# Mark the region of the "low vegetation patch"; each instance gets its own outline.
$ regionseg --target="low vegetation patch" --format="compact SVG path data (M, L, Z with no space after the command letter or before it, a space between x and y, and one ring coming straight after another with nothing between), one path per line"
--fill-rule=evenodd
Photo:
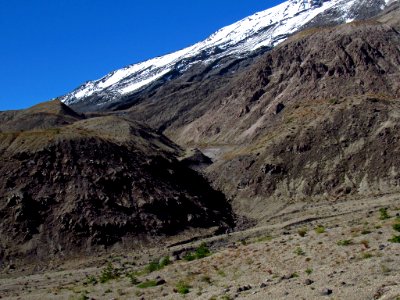
M390 240L389 238L389 242L396 243L400 243L400 236L394 235Z
M315 228L315 232L319 234L325 233L325 231L326 231L324 226L320 225Z
M155 271L163 269L166 266L170 264L171 264L170 258L168 256L161 258L161 259L150 262L148 266L146 267L146 271L149 273L151 273Z
M157 286L157 282L154 280L149 280L145 281L137 285L138 288L144 289L148 288L155 287Z
M386 208L381 208L379 211L380 215L379 219L381 220L385 220L390 218L389 214L388 213L388 209Z
M105 283L111 280L113 280L119 278L120 276L119 272L113 267L111 263L108 263L108 264L105 269L104 268L99 277L100 284L101 283Z
M180 294L186 294L190 293L190 290L191 286L186 283L187 282L181 281L177 283L176 288L176 292Z
M300 256L304 256L305 254L304 250L301 248L299 247L295 249L294 253Z
M196 250L195 252L188 253L182 258L187 261L192 261L197 259L201 259L211 255L211 253L209 249L205 243L202 243Z
M351 239L349 240L341 240L337 242L337 245L342 246L348 246L352 244L353 243Z

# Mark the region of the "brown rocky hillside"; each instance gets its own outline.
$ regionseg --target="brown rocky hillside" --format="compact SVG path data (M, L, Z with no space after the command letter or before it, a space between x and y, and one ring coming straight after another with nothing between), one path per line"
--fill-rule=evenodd
M149 124L164 131L171 139L181 144L202 147L205 152L215 152L219 153L214 159L215 163L207 169L209 176L216 186L233 198L237 210L257 218L274 213L291 201L324 198L335 199L344 195L359 195L384 193L398 190L400 165L398 158L399 145L400 51L400 16L398 3L394 3L387 11L374 19L354 22L333 27L308 29L294 36L247 67L231 70L221 77L206 76L201 82L192 82L189 75L165 85L158 92L128 109L135 118L148 117Z
M137 245L147 238L175 234L191 228L227 228L233 225L231 210L223 195L212 189L204 178L181 163L177 159L182 150L165 137L155 133L146 127L123 117L111 116L84 119L59 102L54 101L23 111L8 113L7 121L3 121L0 137L0 255L2 259L22 255L33 258L44 257L55 254L65 255L85 251L95 251L118 243L122 245ZM31 130L23 130L27 125Z

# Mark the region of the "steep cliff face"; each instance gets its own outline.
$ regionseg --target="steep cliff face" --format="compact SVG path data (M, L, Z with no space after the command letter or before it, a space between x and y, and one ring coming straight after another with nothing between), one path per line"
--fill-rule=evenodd
M84 251L94 251L116 244L134 245L149 237L172 235L191 228L228 228L233 225L232 212L223 195L212 189L204 178L181 163L177 159L182 150L166 138L137 123L124 118L113 116L79 120L77 115L60 103L52 102L16 114L15 119L9 116L0 134L0 253L3 258L21 255L38 258L56 254L80 253ZM18 124L13 131L13 126L23 121L22 116L29 123L39 111L41 115L41 124L29 130L22 130ZM77 116L74 122L62 126L55 124L54 119L70 120L71 116ZM42 107L47 107L48 118L43 114Z

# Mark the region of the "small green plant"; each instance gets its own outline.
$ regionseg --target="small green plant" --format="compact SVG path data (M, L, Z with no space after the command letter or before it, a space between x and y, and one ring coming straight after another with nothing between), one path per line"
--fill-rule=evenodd
M153 261L149 263L146 267L146 271L149 273L151 273L160 269L158 261Z
M296 272L292 273L291 277L292 275L292 278L298 278L299 276L300 275Z
M398 236L394 235L390 240L389 238L389 242L396 243L400 243L400 236Z
M306 255L305 254L305 253L302 248L298 247L297 247L294 252L296 254L300 256Z
M352 244L353 243L351 239L347 240L341 240L337 242L337 245L342 246L348 246Z
M364 235L370 234L372 232L369 230L365 229L361 231L361 234Z
M190 291L191 286L184 282L185 281L181 281L177 283L176 288L177 293L184 294L188 294Z
M308 267L305 271L305 272L307 275L311 275L313 273L313 269L309 268Z
M211 253L206 244L204 243L202 243L198 249L196 251L196 258L199 259L204 258L210 255Z
M320 225L315 228L315 232L319 234L325 233L325 227L321 225Z
M113 268L112 264L110 263L109 262L105 269L104 268L99 277L99 281L102 283L105 283L111 280L113 280L119 278L119 274L117 270Z
M87 276L86 279L85 284L87 285L91 284L89 285L96 285L98 282L97 278L95 276L91 275Z
M196 259L196 257L194 253L188 253L184 255L183 258L184 260L188 261L192 261Z
M211 253L206 244L204 243L202 243L196 250L195 252L188 253L182 258L187 261L192 261L196 259L201 259L206 257L210 255Z
M223 295L222 297L221 295L221 300L232 300L231 296L227 295Z
M379 219L381 220L385 220L390 218L390 217L387 211L389 209L385 208L382 208L378 211L380 212L380 216Z
M155 260L149 263L146 268L147 273L151 273L162 269L166 266L170 264L171 264L171 262L169 256L167 256L157 260Z
M145 281L137 285L138 288L144 289L153 287L157 286L157 282L154 280L148 280L146 281Z
M396 223L398 224L394 224L393 227L394 230L400 232L400 223Z
M298 234L302 237L306 236L307 232L307 228L302 228L298 230Z
M160 269L161 268L167 267L166 266L171 264L170 257L168 256L166 256L162 258L159 262Z

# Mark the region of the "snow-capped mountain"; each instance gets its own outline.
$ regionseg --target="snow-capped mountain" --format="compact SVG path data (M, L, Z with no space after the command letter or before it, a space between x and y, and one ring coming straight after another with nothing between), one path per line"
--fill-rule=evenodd
M69 105L80 104L91 101L91 105L102 106L108 103L116 102L123 97L137 92L160 79L167 80L173 76L178 76L197 63L207 64L221 58L230 56L243 57L254 51L263 47L273 47L285 40L288 36L308 26L315 25L337 24L368 16L371 11L375 12L385 7L390 0L288 0L277 6L255 14L219 30L203 41L179 51L126 67L112 72L100 79L87 82L62 98L62 101Z

